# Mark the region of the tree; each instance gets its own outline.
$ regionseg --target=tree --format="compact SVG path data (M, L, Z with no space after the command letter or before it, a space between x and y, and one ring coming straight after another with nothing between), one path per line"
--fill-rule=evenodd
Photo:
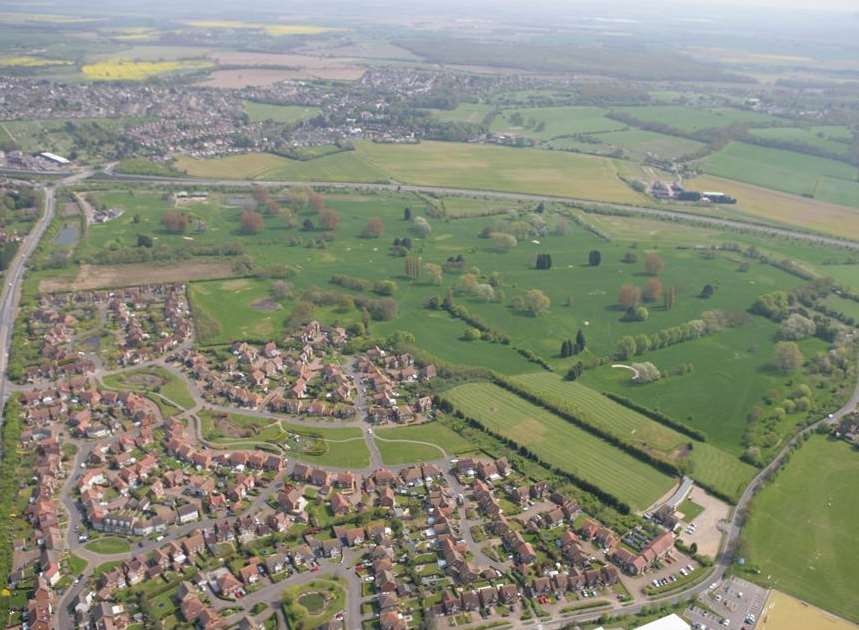
M715 287L709 283L705 284L700 293L700 297L704 299L708 299L714 295L715 291Z
M795 371L803 365L804 358L799 347L795 342L789 341L783 341L777 343L775 347L775 367L780 371L784 373L790 373Z
M588 258L589 266L594 267L598 267L601 263L601 255L600 251L596 250L590 250Z
M419 279L421 272L421 257L410 255L405 257L405 275L414 281Z
M463 339L467 341L475 341L481 339L482 333L478 328L470 327L465 330L463 335Z
M411 208L407 207L404 209L403 216L403 220L406 221L410 221L412 217L412 213Z
M240 222L242 231L249 234L253 234L259 232L263 226L263 218L261 214L252 210L244 210L240 216Z
M635 263L638 261L638 257L636 253L631 251L627 251L622 258L622 262L629 264Z
M312 209L318 213L321 213L325 208L325 204L324 197L319 193L312 190L309 190L307 194L307 203Z
M281 280L276 280L272 282L271 292L274 298L278 300L282 300L288 298L291 292L289 284L285 281Z
M570 232L570 225L568 220L563 217L559 217L556 222L553 231L555 235L560 236L567 236Z
M576 354L580 353L585 350L586 344L586 340L582 330L580 328L577 332L576 337L574 349Z
M384 233L384 224L381 218L377 217L371 217L368 221L362 233L363 238L371 238L373 239L381 237Z
M153 240L151 236L143 234L138 234L137 239L137 247L151 248L153 245Z
M341 221L339 214L334 209L323 208L319 213L319 224L323 229L331 231L335 230Z
M618 304L626 308L627 308L637 305L641 300L641 290L637 287L631 284L623 284L619 290L618 295Z
M546 270L551 269L552 265L552 261L551 254L538 254L536 258L535 265L536 269L541 270Z
M676 303L677 299L677 291L676 287L672 287L664 291L663 296L663 302L665 310L671 310Z
M634 338L630 336L624 336L619 339L617 345L616 354L617 358L624 360L628 359L635 355L636 353L637 346Z
M634 379L637 384L645 384L655 382L661 378L661 374L657 367L651 362L645 362L641 363L633 363L631 367L637 372L637 376Z
M491 234L491 238L496 251L505 252L517 246L518 243L517 238L510 234L496 232Z
M424 263L422 270L424 276L429 283L436 285L440 285L442 281L443 275L442 267L440 265L432 263Z
M560 358L567 358L573 355L573 344L572 340L568 339L562 342L560 352Z
M653 302L657 301L662 297L663 291L663 285L659 278L655 277L648 279L645 288L643 292L643 296L646 301Z
M176 234L184 233L187 229L189 222L188 214L173 210L168 210L162 217L162 224L168 232Z
M396 283L390 280L382 280L375 283L373 288L374 292L380 295L388 296L392 295L396 292L397 288Z
M494 289L490 284L482 283L475 286L472 294L479 299L486 302L490 302L496 300L496 293Z
M571 366L566 375L566 380L573 381L577 380L581 375L584 371L583 363L580 361L575 364Z
M782 339L787 340L798 341L810 337L814 335L817 327L814 321L798 313L793 313L782 322L780 328L779 335Z
M431 233L432 229L428 221L423 217L416 217L413 221L412 229L419 237L424 238L428 237Z
M663 271L664 267L664 263L661 257L655 253L651 252L646 255L644 264L646 272L651 275L657 275Z
M538 289L529 289L524 296L524 308L533 316L538 316L548 311L551 305L551 300L544 292Z

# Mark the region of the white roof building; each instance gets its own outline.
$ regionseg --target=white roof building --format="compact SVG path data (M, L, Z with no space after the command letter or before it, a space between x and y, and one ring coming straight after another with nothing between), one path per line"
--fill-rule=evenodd
M689 624L676 614L672 614L636 628L635 630L691 630L691 626Z

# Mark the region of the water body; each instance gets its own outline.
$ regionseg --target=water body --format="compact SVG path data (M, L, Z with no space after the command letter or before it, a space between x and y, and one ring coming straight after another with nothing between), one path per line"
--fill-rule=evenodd
M74 246L78 241L80 237L80 226L76 223L68 223L63 225L63 226L53 240L54 244L65 247Z

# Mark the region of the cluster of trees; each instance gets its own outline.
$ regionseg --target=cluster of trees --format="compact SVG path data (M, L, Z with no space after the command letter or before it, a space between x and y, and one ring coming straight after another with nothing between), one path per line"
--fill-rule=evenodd
M161 222L166 231L172 234L184 234L186 231L190 223L190 217L187 213L175 210L168 210L163 214Z
M431 226L427 220L423 217L415 217L412 222L412 230L415 234L421 238L427 238L432 232Z
M376 239L381 237L384 233L384 221L379 217L371 217L362 231L361 236L368 239Z
M586 344L586 340L582 330L578 329L575 342L571 339L567 339L562 342L560 352L561 358L567 358L581 353L585 348Z
M514 296L511 301L512 308L517 311L526 313L535 317L543 314L547 312L551 306L551 300L544 292L538 289L530 289L524 294Z
M264 226L263 216L259 212L247 209L242 212L240 216L240 221L241 231L246 234L255 234L261 231Z
M790 311L793 301L789 293L785 291L775 291L759 296L750 309L752 313L754 313L775 321L781 321L787 317Z
M401 257L409 255L413 245L411 238L407 237L400 238L398 237L393 240L389 254L393 256L397 256Z
M792 341L798 341L815 335L817 331L817 323L813 320L804 316L799 313L792 313L780 323L779 336L782 340Z
M546 270L551 269L552 265L552 259L551 254L545 253L541 254L538 254L535 261L535 268L539 270Z
M445 298L441 299L436 296L430 298L427 302L427 308L435 310L440 308L447 311L453 317L459 319L469 324L470 328L478 331L480 335L474 337L474 333L466 331L466 338L470 340L480 338L495 343L500 343L506 345L510 343L509 337L491 328L489 325L476 315L472 314L464 305L454 303L452 294L449 292Z
M13 397L8 401L4 414L5 420L0 431L2 431L2 445L0 465L0 521L0 579L5 586L7 584L13 567L13 538L16 534L15 522L12 517L15 510L14 504L18 494L18 480L16 476L20 458L18 445L21 429L21 406L17 398ZM10 597L1 597L0 602L0 614L5 614L4 620L9 615Z
M437 285L441 284L443 277L443 271L440 265L433 263L423 263L421 257L412 255L406 257L405 262L405 275L414 281L424 280L430 284Z
M656 350L711 334L730 327L738 326L748 321L748 316L743 313L732 313L719 310L711 310L703 313L701 319L691 320L683 324L658 331L654 333L621 337L618 341L615 356L620 359L626 359L652 350Z
M774 365L780 372L787 374L792 373L801 368L804 363L804 357L799 347L795 342L789 341L782 341L775 344Z
M641 363L633 363L631 366L636 373L634 379L637 384L647 384L657 381L661 378L661 374L657 367L651 362L643 362Z
M565 376L566 380L570 381L574 381L581 377L584 372L584 367L583 362L579 361L570 367Z

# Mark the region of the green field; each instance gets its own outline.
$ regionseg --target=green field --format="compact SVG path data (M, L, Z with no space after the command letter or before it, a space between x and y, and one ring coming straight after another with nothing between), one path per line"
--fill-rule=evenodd
M767 139L807 146L827 151L836 154L846 155L850 150L852 134L848 127L822 126L820 127L778 127L755 129L751 130L752 135Z
M642 160L651 154L663 159L674 159L695 153L704 148L705 144L692 140L639 129L630 129L630 130L593 134L591 137L613 147L621 147L627 156L633 159Z
M86 544L85 548L92 552L102 554L115 554L129 552L131 547L129 543L126 539L110 536L105 536L92 541Z
M772 349L778 325L755 316L747 324L712 335L647 353L635 360L653 362L665 375L681 364L692 363L695 371L684 376L675 376L647 385L638 385L632 382L628 371L607 365L585 373L582 382L598 390L612 392L632 399L644 406L657 410L704 433L712 445L738 456L742 453L742 440L747 424L747 416L754 405L760 404L769 390L784 387L789 378L768 369L772 359ZM803 342L801 347L809 353L826 348L822 342L814 339ZM801 417L794 415L781 422L781 433L786 436Z
M378 428L374 430L377 446L381 452L384 463L389 466L426 461L430 461L461 454L473 450L473 446L458 434L438 422L431 422L417 425L387 428Z
M825 275L831 277L839 283L859 291L859 265L849 264L843 265L828 265L823 268Z
M859 546L853 543L859 511L855 482L859 475L859 457L854 449L843 442L834 442L823 436L814 436L797 451L776 478L760 492L751 505L749 519L743 534L743 549L748 565L760 568L760 573L746 576L768 587L780 590L859 623L859 600L855 586L859 583Z
M754 468L711 444L692 439L677 431L613 401L596 391L579 383L566 381L556 374L543 372L514 377L514 381L551 405L567 412L599 430L649 453L659 459L679 464L689 460L689 475L727 497L736 498L755 473ZM693 448L686 454L683 447L690 443Z
M644 122L664 124L686 133L692 134L707 129L721 128L740 123L762 126L786 121L764 114L727 108L716 108L708 109L683 106L658 105L656 106L626 107L616 107L616 111L632 116Z
M206 345L226 344L238 339L270 340L276 338L283 328L288 312L281 304L271 298L270 282L253 279L234 279L198 282L190 284L190 295L199 343Z
M103 377L104 383L113 388L160 394L185 409L191 409L195 404L193 397L184 382L167 369L157 366L150 366Z
M315 107L292 106L278 105L249 101L244 101L245 110L250 118L252 122L267 121L271 121L283 123L294 123L315 117L319 114L320 110Z
M445 398L466 415L477 420L489 430L504 436L527 448L548 464L568 472L616 497L634 509L645 509L670 490L674 482L672 478L576 426L492 384L477 383L459 386L445 393Z
M505 110L494 119L491 128L492 133L522 136L542 140L575 134L613 131L625 129L627 125L604 117L608 110L595 107L548 107ZM516 117L522 117L522 123L515 125Z
M859 185L856 181L857 168L844 163L794 152L765 148L733 141L721 150L702 161L703 170L709 174L821 200L859 208Z
M473 103L461 103L455 109L449 110L431 110L434 117L439 120L445 122L469 123L474 124L481 124L493 108L489 105Z
M437 142L424 142L414 145L396 145L358 142L355 151L344 152L307 161L299 161L266 154L251 154L206 160L197 160L183 156L177 159L177 167L192 176L212 178L373 182L392 180L417 185L520 192L577 197L607 201L634 203L643 201L644 197L633 191L618 179L615 165L608 159L532 149L518 149L487 145Z

